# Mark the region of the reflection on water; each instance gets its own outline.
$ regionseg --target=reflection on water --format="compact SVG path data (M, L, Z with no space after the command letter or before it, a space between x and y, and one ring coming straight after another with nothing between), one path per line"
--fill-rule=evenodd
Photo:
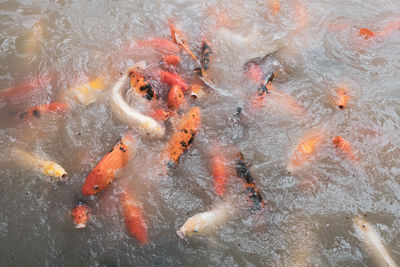
M270 1L177 1L86 1L57 1L49 2L9 1L0 3L1 9L0 136L2 151L0 158L0 252L4 266L34 265L103 266L137 265L256 266L355 266L376 264L372 255L353 230L353 218L361 214L376 230L394 261L400 263L400 188L399 183L400 123L399 96L400 52L399 6L396 0L378 4L373 1L331 1L324 3L310 0ZM166 123L166 137L159 140L137 135L137 155L117 175L116 182L96 196L88 198L81 197L82 184L90 171L128 129L111 111L109 90L128 66L144 59L150 64L149 73L157 68L163 59L154 50L134 48L131 41L152 38L169 38L168 21L171 17L175 20L190 48L198 56L204 36L212 44L213 52L208 74L214 86L199 100L188 99L188 106L201 106L202 126L191 147L165 178L159 171L160 154L179 121L172 118ZM228 180L225 199L236 203L238 211L233 218L207 236L197 236L181 240L175 233L189 217L208 210L224 200L215 194L209 159L210 147L218 143L223 147L242 152L266 205L255 216L249 216L242 182L233 175ZM136 196L148 226L149 245L142 246L127 233L119 200L124 182ZM54 182L35 170L23 168L11 159L12 148L20 148L59 163L69 174L67 182ZM53 113L22 120L20 114L32 107L60 100L70 88L96 89L92 95L87 102L67 96L72 109L62 116ZM244 74L249 62L261 62L262 72L278 66L270 95L266 95L266 103L253 110L250 100L260 86ZM84 199L90 207L93 221L84 229L75 230L70 213L75 202ZM188 83L200 83L191 71L198 66L186 53L180 51L181 61L177 70ZM288 174L287 165L296 153L306 154L308 163ZM338 150L331 141L336 136L341 136L349 143L357 161L349 159L346 149ZM345 109L341 110L334 103L337 89L345 85L349 98ZM321 142L318 146L302 143L302 138L312 131L321 132ZM154 83L162 98L166 96L167 86L156 79ZM274 52L275 62L261 60L264 56ZM367 37L359 34L361 27L374 32ZM12 97L5 88L19 86Z

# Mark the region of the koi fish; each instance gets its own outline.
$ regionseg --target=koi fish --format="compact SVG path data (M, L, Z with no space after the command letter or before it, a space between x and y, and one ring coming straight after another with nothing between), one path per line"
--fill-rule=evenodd
M280 10L280 5L279 0L269 0L269 6L275 16Z
M96 194L101 191L107 188L115 179L116 172L127 164L129 160L135 156L136 152L136 144L134 139L132 135L126 133L121 140L119 140L112 150L102 158L98 164L92 170L87 177L82 188L83 195L88 196Z
M186 42L187 41L182 40L182 33L179 31L177 29L174 22L171 20L169 20L169 25L170 29L171 37L174 41L179 46L188 54L194 59L199 66L202 66L197 58L189 48Z
M258 63L251 61L245 64L245 69L246 77L252 81L253 82L259 84L257 83L262 83L262 71L260 66Z
M33 107L24 112L19 115L19 119L26 120L34 118L40 119L42 115L49 114L57 114L61 115L66 113L66 112L70 110L69 104L57 102L53 102L49 104L44 104Z
M323 140L323 134L319 131L312 131L303 136L303 137L294 152L293 152L288 164L287 169L289 172L293 172L297 169L302 167L309 163L312 159L311 157L315 152L316 149L322 144Z
M211 160L212 174L214 178L214 187L215 191L218 196L223 196L225 192L225 185L228 179L227 162L226 158L222 155L216 153L212 155Z
M104 77L100 76L88 82L80 84L74 87L70 88L65 92L63 96L64 98L68 96L73 98L76 101L86 106L91 104L95 102L97 100L99 93L100 93L105 90L106 86Z
M184 94L183 93L180 86L178 85L174 85L170 90L167 97L167 102L168 108L172 110L176 110L184 104L185 102Z
M246 188L246 192L249 196L249 198L252 203L252 205L250 211L252 214L260 210L264 207L264 203L263 198L260 193L258 189L255 185L255 181L250 172L248 169L247 163L244 160L242 153L239 152L238 156L236 160L236 172L238 177L242 179L244 183Z
M158 99L158 96L155 91L151 84L149 82L144 76L139 73L135 71L133 71L130 76L130 86L140 95L141 95L148 100Z
M392 259L384 246L381 241L381 237L379 235L371 225L360 217L356 217L353 221L353 225L358 236L366 245L370 250L371 252L382 265L383 266L396 267L398 266Z
M30 168L47 176L51 177L56 178L57 181L61 181L65 180L68 176L67 172L58 164L52 161L47 160L37 156L38 155L28 153L28 152L15 148L12 151L13 159L21 165L27 168Z
M141 61L130 67L116 83L112 89L111 94L112 94L111 105L114 113L119 119L127 124L131 127L136 127L143 132L147 134L150 134L158 138L163 137L165 133L165 129L152 118L148 116L143 115L133 108L129 106L127 102L123 99L122 94L122 88L125 82L130 76L131 72L135 71L139 68L144 68L145 62Z
M190 237L195 234L209 234L212 230L221 225L225 223L232 215L232 208L230 204L224 203L208 211L201 213L199 213L189 218L183 225L176 233L182 240L186 237Z
M269 95L270 93L271 84L275 77L275 73L274 72L270 72L272 73L267 74L263 80L259 88L258 88L256 93L251 99L252 108L256 109L260 109L265 104L264 102L266 95Z
M350 143L340 136L337 136L333 138L333 144L340 150L347 154L347 155L351 160L356 161L357 161L357 157L355 156L351 147Z
M347 93L347 88L346 86L342 86L336 90L336 94L335 103L340 109L344 109L347 105L348 99L349 101L349 96Z
M121 199L124 217L126 227L130 234L136 238L141 245L145 245L149 243L147 236L147 231L148 231L146 222L143 213L142 209L137 205L133 198L131 194L126 191L122 193Z
M73 207L71 213L74 223L76 229L84 228L86 227L88 222L90 219L90 208L84 203L80 201Z
M165 151L164 152L168 164L177 164L180 157L191 145L198 130L201 124L200 109L199 107L194 107L189 110L189 112L182 117L181 121L177 130L172 136L168 143Z
M200 61L202 70L206 71L210 68L209 67L210 62L213 52L209 43L205 38L202 43L201 50L201 59Z
M187 89L188 91L188 86L186 82L178 75L177 74L166 71L162 71L160 72L161 76L161 81L171 86L178 85L180 86L184 93Z
M199 84L192 84L190 87L191 91L190 95L191 99L195 100L203 98L205 95L206 97L206 91L204 90L204 86L203 86Z
M164 64L174 66L178 66L180 62L180 57L176 55L168 55L163 58L163 60Z
M157 52L161 54L172 55L176 55L179 53L179 49L178 45L171 41L167 39L163 38L151 38L153 39L142 40L138 40L134 41L134 46L145 47L150 47L157 51Z
M368 39L375 36L376 34L372 31L366 28L361 28L359 31L359 35L363 37L364 39Z
M165 121L171 116L171 112L169 112L161 108L153 110L152 110L149 115L154 119L158 121Z

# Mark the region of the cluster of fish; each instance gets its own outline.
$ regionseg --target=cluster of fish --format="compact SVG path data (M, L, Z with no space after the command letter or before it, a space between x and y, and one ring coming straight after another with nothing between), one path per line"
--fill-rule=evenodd
M166 170L176 165L184 152L190 149L201 126L201 108L196 106L189 107L187 96L194 100L204 97L210 91L217 91L211 80L209 70L213 53L212 46L206 38L202 43L198 58L191 50L183 35L177 28L174 22L169 21L171 39L157 38L136 41L130 46L154 49L162 58L161 63L155 68L150 68L145 61L141 61L128 68L110 90L106 90L105 77L97 77L87 83L79 85L68 90L61 96L62 101L33 107L18 115L21 120L27 121L40 118L49 114L62 115L72 110L68 101L75 101L85 106L95 102L101 93L107 91L110 96L110 105L115 116L120 120L143 135L154 138L164 138L166 129L164 124L165 120L177 121L174 131L161 154L162 159L160 165ZM262 195L249 169L249 165L238 150L231 154L221 146L215 145L211 153L210 162L216 195L224 197L229 178L235 176L241 180L245 188L245 194L249 201L249 213L254 214L261 210L265 205ZM260 62L270 59L270 54L260 61L252 60L245 64L246 76L258 86L245 109L239 108L236 114L259 112L268 105L275 105L295 116L306 116L304 109L293 97L275 87L273 83L277 73L274 68L263 70ZM123 134L114 147L94 167L83 183L82 194L86 197L97 194L110 186L116 178L116 174L136 155L136 134L130 132ZM322 130L312 129L304 134L295 147L287 164L287 170L294 175L314 160L316 151L327 140L356 164L359 160L350 143L341 136L327 137ZM231 218L236 210L230 201L225 201L210 210L190 217L177 232L180 238L189 237L194 234L206 233ZM120 200L127 230L143 245L148 244L147 225L143 210L133 193L125 186L120 196ZM19 148L13 148L12 157L24 167L33 169L46 175L63 180L68 176L66 171L57 163ZM396 266L385 249L376 231L364 220L358 217L353 220L356 231L374 250L378 252L389 266ZM47 79L43 77L39 80L0 91L0 102L6 100L12 102L14 96L35 90L38 84ZM85 228L90 219L90 207L81 201L76 204L71 212L76 228ZM192 80L190 85L175 71L181 63L180 52L188 54L197 67L192 72ZM346 85L336 89L334 104L341 110L346 109L350 96ZM379 34L366 29L361 29L359 34L368 39ZM142 108L133 108L126 99L130 99L147 107L147 113L142 112ZM169 90L164 94L154 85L154 81L158 81L168 86ZM279 1L271 1L274 12L279 12ZM385 35L395 27L390 24L384 31ZM125 87L129 80L129 90Z

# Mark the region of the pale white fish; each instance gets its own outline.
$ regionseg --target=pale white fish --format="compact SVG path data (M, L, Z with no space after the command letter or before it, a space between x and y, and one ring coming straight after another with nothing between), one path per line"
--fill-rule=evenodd
M233 211L232 207L230 203L223 203L210 210L205 212L199 213L189 218L184 224L177 232L178 236L183 239L186 237L190 237L194 234L208 234L212 232L215 228L222 225L233 215Z
M115 84L111 92L112 96L111 101L111 105L114 113L121 121L125 123L129 126L133 128L138 128L142 132L152 135L159 138L163 137L165 133L165 129L152 118L148 116L142 114L135 109L128 105L122 96L122 89L131 72L138 69L142 69L146 67L145 60L137 63L128 69Z
M29 168L48 176L55 178L58 180L62 180L68 176L67 172L58 164L52 161L44 159L34 154L29 153L20 149L13 148L11 152L12 158L20 165L25 168Z
M359 237L366 245L369 249L372 254L381 265L382 266L396 267L398 266L392 259L381 241L381 237L379 235L371 225L360 217L356 217L353 221L353 225L355 229L356 233Z

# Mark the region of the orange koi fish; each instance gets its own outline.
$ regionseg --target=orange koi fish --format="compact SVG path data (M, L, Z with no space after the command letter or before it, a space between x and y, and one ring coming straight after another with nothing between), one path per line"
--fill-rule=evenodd
M269 6L275 16L280 10L280 5L279 0L269 0Z
M363 37L364 39L368 39L375 36L376 34L372 31L366 28L363 28L359 30L359 35Z
M121 199L126 228L132 236L134 236L141 245L145 245L149 243L147 237L147 233L148 229L142 210L136 203L133 198L131 193L124 191L122 194Z
M311 156L315 153L316 149L321 145L323 141L323 137L322 132L318 131L312 131L303 136L303 137L294 152L293 152L288 164L287 169L289 172L293 172L299 168L304 166L312 160Z
M88 222L90 219L90 208L84 203L80 201L73 207L71 213L74 223L76 229L84 228L86 227Z
M344 109L346 106L349 99L349 95L347 93L347 88L346 86L342 86L336 90L336 94L337 94L335 101L336 107L337 105L340 109Z
M184 93L188 88L188 86L187 84L179 75L166 71L162 71L160 72L161 76L161 81L171 86L178 85L180 86Z
M337 136L333 138L333 144L340 150L347 154L347 155L351 160L356 161L358 160L354 153L350 144L350 143L340 136Z
M164 153L166 158L169 165L177 164L180 157L191 145L198 130L201 124L200 109L199 107L192 107L189 112L182 117L181 121L177 130L170 139L168 144Z
M171 37L174 41L176 43L187 53L200 65L199 61L197 58L189 48L186 42L187 41L182 40L182 33L179 31L177 29L174 22L171 20L169 20L169 25L170 29Z
M147 79L142 75L136 71L132 71L131 75L130 76L130 85L137 93L141 95L145 98L149 100L158 99L158 95L156 93L154 89Z
M167 39L163 38L151 38L153 39L141 40L136 40L135 42L136 46L143 47L150 47L157 51L158 53L163 54L176 55L179 53L179 49L178 45L171 41Z
M165 121L171 116L171 112L169 112L161 108L157 109L155 109L150 112L149 116L158 121Z
M132 135L126 133L121 140L119 140L112 150L105 156L99 162L89 174L86 179L82 188L83 195L87 196L96 194L102 190L106 189L114 180L115 178L116 171L120 169L125 166L130 159L134 157L136 153L135 148L135 141Z
M185 100L183 92L180 86L178 85L174 85L170 90L167 97L167 102L168 108L172 110L176 110L180 107L185 103Z
M178 66L180 62L180 57L176 55L168 55L163 58L163 61L165 65Z
M20 119L25 120L31 119L34 118L40 119L42 115L48 114L52 114L52 113L61 115L66 113L66 112L70 110L69 104L57 102L53 102L49 104L44 104L33 107L24 112L19 115Z
M244 160L243 154L239 152L239 153L236 160L236 172L238 177L242 179L245 185L246 189L246 193L248 194L249 198L249 199L252 203L252 205L250 209L250 213L255 213L255 212L260 210L264 207L264 203L263 198L260 193L258 189L255 185L255 181L250 172L248 169L248 165Z
M214 180L214 187L215 191L218 196L223 196L225 192L225 185L228 179L227 161L225 157L223 155L219 154L213 154L211 158L212 176L213 174Z

